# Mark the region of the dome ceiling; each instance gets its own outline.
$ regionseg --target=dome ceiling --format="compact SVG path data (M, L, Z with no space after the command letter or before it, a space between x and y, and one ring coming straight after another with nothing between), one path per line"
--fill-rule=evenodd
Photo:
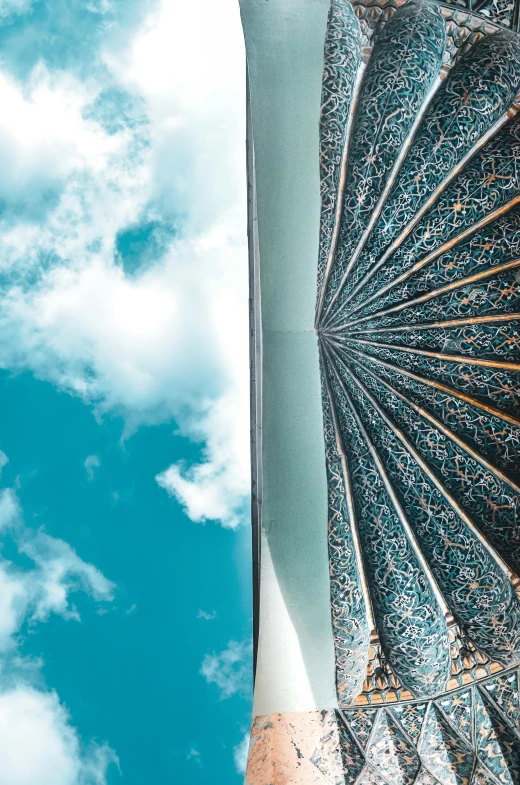
M478 679L520 660L520 603L517 591L520 560L518 444L520 432L520 260L518 232L520 209L520 119L513 101L520 87L520 38L502 29L475 42L441 81L447 30L438 4L412 0L395 13L380 32L366 68L361 69L361 42L351 5L334 6L327 45L322 122L322 184L325 191L316 329L320 340L330 497L330 547L338 690L346 705L356 698L363 681L366 700L427 696L461 685L463 676Z

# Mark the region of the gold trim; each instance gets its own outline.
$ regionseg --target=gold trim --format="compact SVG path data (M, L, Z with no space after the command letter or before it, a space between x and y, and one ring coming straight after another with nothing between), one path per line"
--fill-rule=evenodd
M478 462L494 474L501 480L507 483L511 488L520 494L520 487L511 479L499 469L489 462L455 434L435 417L394 388L393 386L378 376L372 371L364 366L358 359L352 358L354 362L366 371L370 376L389 390L415 411L430 422Z
M501 322L508 322L520 319L520 312L514 312L516 313L464 318L433 322L402 325L393 327L369 328L362 330L353 330L351 334L366 333L407 332L412 332L415 330L421 330L435 328L448 328L452 327Z
M351 348L350 351L384 366L399 373L401 373L419 382L435 388L462 400L483 410L490 414L508 422L520 428L520 420L497 409L481 402L461 392L456 391L448 386L413 373L393 364Z
M388 247L376 264L369 269L350 293L334 316L338 317L347 304L365 285L399 247L450 183L469 161L502 127L510 118L509 111L501 117L480 139L462 159L432 194L401 233ZM520 195L501 208L499 208L474 225L475 229L467 230L441 246L442 250L447 250L466 236L500 215L520 200ZM440 251L431 254L425 258L424 264L432 260ZM346 278L345 275L338 288L337 295L344 285ZM381 293L379 292L366 300L363 304L371 301ZM352 309L353 313L361 306ZM336 323L334 318L332 324Z
M366 430L362 420L352 399L333 362L332 368L363 438L367 445L399 519L405 531L411 546L423 570L428 577L434 595L444 616L446 631L452 622L453 616L447 603L417 540L404 511L399 501L377 450ZM335 356L342 366L357 383L357 379L350 369L346 366L337 352L333 350Z
M376 400L352 371L347 369L382 418L423 470L452 507L486 548L492 557L511 582L515 592L520 581L517 575L506 563L494 547L480 531L459 504L431 470L426 462L419 454L400 430L382 409Z
M396 305L339 325L331 326L324 334L335 333L349 328L362 322L378 318L389 314L398 312L459 288L468 284L476 282L492 276L496 273L500 273L520 266L520 259L517 259L492 268L487 268L479 273L457 280L431 291L412 300L402 303Z
M462 355L452 355L396 345L362 339L348 338L341 336L339 340L343 342L347 341L381 348L385 348L396 351L402 351L408 354L423 356L458 363L512 371L520 371L520 364L476 358L472 358Z

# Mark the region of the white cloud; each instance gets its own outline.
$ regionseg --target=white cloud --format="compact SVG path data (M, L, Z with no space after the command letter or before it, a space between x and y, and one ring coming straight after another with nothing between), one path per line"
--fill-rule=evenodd
M245 774L247 763L249 748L250 734L246 733L240 743L234 747L233 753L236 771L240 774Z
M73 595L81 590L98 602L107 604L113 600L116 586L93 565L82 560L70 545L62 540L50 536L43 531L33 531L24 525L22 513L18 499L13 489L3 489L0 493L0 531L11 534L18 553L30 559L34 566L29 569L22 569L4 558L0 558L0 652L11 651L16 644L16 636L25 620L31 623L46 621L52 613L67 619L79 620L79 614L72 601Z
M72 727L68 714L55 693L36 690L27 684L21 684L0 694L0 758L2 762L0 773L0 785L105 785L107 768L113 763L117 764L117 758L109 746L93 746L86 751L82 750L76 730Z
M192 748L189 752L186 757L187 760L194 762L197 766L201 767L203 765L200 753L196 748Z
M199 609L197 616L197 618L201 618L207 621L209 620L213 620L218 617L217 616L217 612L214 610L210 611L210 612Z
M15 645L15 636L18 632L26 615L30 600L30 588L24 575L13 569L9 562L3 561L0 565L0 654L13 649Z
M87 473L87 477L89 481L93 481L95 474L95 469L100 467L101 463L99 456L95 455L88 455L84 462L84 466Z
M0 197L8 209L1 224L5 233L1 243L7 250L12 245L12 255L7 258L14 262L15 254L37 241L43 244L51 244L53 231L60 230L59 221L66 217L60 213L60 204L45 228L29 227L28 236L23 237L23 227L10 228L12 210L21 210L27 221L39 218L53 201L52 196L65 188L65 198L61 202L61 208L74 208L73 198L79 198L72 185L82 176L94 176L106 172L112 158L124 150L129 137L124 134L109 135L98 123L84 117L86 108L95 99L96 91L65 72L51 72L40 63L33 71L27 83L20 83L4 72L0 72L0 99L7 110L0 119L0 161L4 175L0 183ZM68 235L74 235L74 227L70 225ZM67 182L73 176L73 182Z
M6 488L1 490L0 491L0 532L13 525L18 518L20 511L18 500L16 494L13 489Z
M5 453L1 450L0 451L0 475L4 467L9 461L9 460Z
M0 0L0 19L7 16L22 14L28 11L33 4L34 0Z
M19 501L14 489L3 489L0 493L0 529L3 536L12 538L16 555L12 561L0 557L0 785L106 785L106 773L109 765L118 764L116 755L108 745L93 744L84 749L66 711L55 693L35 688L28 679L35 676L43 663L21 656L18 649L19 635L25 623L32 625L47 620L52 613L67 619L79 620L79 616L71 601L72 595L81 590L100 603L113 601L115 586L95 566L82 560L70 545L43 532L32 530L25 525ZM33 562L31 567L17 563L17 555Z
M115 584L110 581L93 565L82 560L71 546L62 540L54 538L41 531L32 536L26 536L18 548L34 562L36 569L28 574L32 597L32 620L45 621L52 612L66 618L79 620L79 614L71 603L70 596L81 589L98 602L110 602L114 599Z
M114 410L125 417L129 431L144 423L175 420L182 434L201 444L201 463L194 466L172 465L159 474L156 481L180 502L194 521L218 520L232 528L244 519L249 488L248 334L245 168L244 56L237 3L203 0L196 4L163 3L159 11L150 15L133 39L106 44L104 53L109 83L125 90L142 114L142 121L123 124L111 133L101 113L90 109L103 101L103 83L81 83L67 75L38 66L25 86L0 73L0 96L8 107L0 123L0 161L5 162L0 194L6 204L20 209L0 222L0 257L12 273L11 284L2 296L0 365L13 369L24 368L95 405L99 412ZM128 271L115 249L122 232L155 222L167 233L180 222L183 229L137 269ZM198 31L195 50L191 31Z
M248 696L251 689L252 677L252 646L250 641L238 642L231 640L223 651L217 654L206 654L201 667L201 673L209 684L214 684L218 687L221 699L229 698L236 694Z

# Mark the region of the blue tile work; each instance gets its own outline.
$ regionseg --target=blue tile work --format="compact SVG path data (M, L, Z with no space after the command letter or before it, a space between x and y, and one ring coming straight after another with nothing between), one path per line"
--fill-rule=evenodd
M408 704L391 706L390 710L393 715L398 719L412 741L417 743L421 730L426 711L427 704L423 703L417 703L413 704Z
M420 761L419 756L413 745L406 737L389 712L382 708L379 713L374 731L365 758L383 775L388 779L408 785L413 785L420 767Z
M448 718L457 729L462 736L471 744L473 739L474 727L472 709L473 700L472 691L468 690L461 692L457 692L453 694L449 694L439 699L438 704Z
M349 144L345 189L338 246L325 294L325 305L329 305L354 249L372 217L396 159L408 135L418 113L440 71L446 36L444 23L438 7L432 4L411 0L385 26L368 64L359 90L358 103ZM406 88L407 100L402 100L402 90Z
M455 66L434 96L423 118L393 187L367 241L362 249L337 297L336 314L344 313L349 299L367 273L372 274L393 240L406 228L412 215L422 209L428 199L473 146L510 106L520 83L520 44L515 35L507 31L500 31L492 35L481 39ZM344 256L339 254L336 268L342 272L346 266ZM449 214L444 209L437 221L449 224ZM358 298L354 298L354 305L365 300L367 290L365 286ZM344 215L345 233L350 231L350 216ZM437 229L430 237L430 246L439 241ZM403 250L403 259L408 260L406 251L416 238L412 237ZM417 237L422 237L425 231L421 222L417 231ZM395 263L401 273L403 263L398 255ZM385 265L380 277L389 270L393 270L393 265ZM364 189L371 187L371 181L367 178L363 184ZM379 51L377 45L370 63ZM364 190L359 197L365 199Z
M356 782L377 782L377 775L388 785L498 785L504 783L515 785L520 781L520 726L517 719L508 717L504 709L518 705L518 672L514 670L430 701L418 701L375 709L358 707L344 710L338 720L342 735L350 739L354 738L354 727L370 726L368 741L356 747L351 741L349 764L353 777L362 773ZM507 698L501 707L496 700L507 693ZM365 724L362 717L364 712L367 716Z
M330 5L325 48L325 62L322 87L322 103L320 123L320 172L322 203L320 256L318 262L318 287L322 283L330 248L334 226L342 159L348 127L348 121L354 86L361 62L361 32L352 6L349 0L332 0Z
M482 685L505 716L509 723L515 727L520 727L520 704L518 688L518 672L513 672L495 679Z
M442 3L425 0L353 0L354 17L346 0L332 0L326 47L321 134L322 214L316 324L320 347L326 456L329 487L329 550L341 745L346 785L511 785L520 783L520 442L520 113L520 45L518 9L512 0Z
M349 714L349 726L363 749L366 748L377 713L377 709L360 709Z

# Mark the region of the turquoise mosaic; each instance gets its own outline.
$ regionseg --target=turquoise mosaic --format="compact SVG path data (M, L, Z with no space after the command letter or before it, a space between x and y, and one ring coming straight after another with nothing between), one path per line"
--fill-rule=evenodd
M376 709L345 709L338 719L342 738L351 740L354 736L354 726L359 727L365 712L370 729L368 739L363 746L349 743L348 756L352 772L361 778L355 782L378 782L379 778L388 785L496 785L503 783L514 785L520 781L520 725L509 718L492 696L501 696L507 683L508 703L512 700L512 690L514 686L514 703L518 706L517 670L500 676L430 701L416 702Z
M520 437L520 113L520 46L518 8L511 0L441 3L427 1L332 0L326 46L321 129L322 213L316 324L320 347L326 457L329 488L329 557L341 743L346 783L381 785L512 785L520 782Z

